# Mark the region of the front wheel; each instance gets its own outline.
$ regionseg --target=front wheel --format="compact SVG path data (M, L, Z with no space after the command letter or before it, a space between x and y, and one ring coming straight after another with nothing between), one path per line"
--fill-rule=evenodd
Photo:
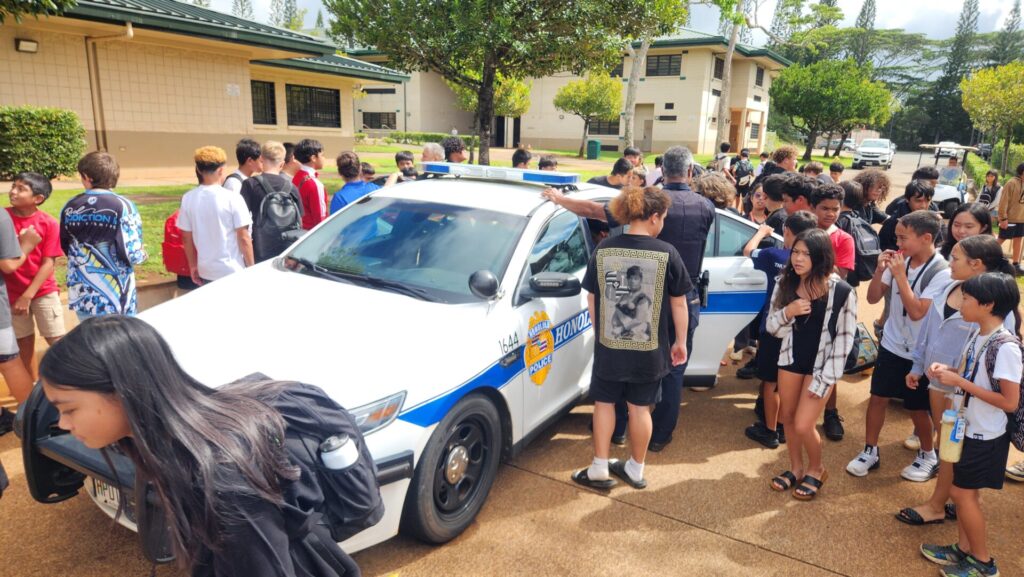
M960 204L956 199L951 199L944 202L941 206L942 213L945 219L952 219L954 214Z
M436 428L422 454L407 495L402 520L402 530L427 543L440 544L451 540L460 534L471 524L482 507L496 476L501 454L502 433L500 416L494 404L485 397L473 395L465 398L455 405Z

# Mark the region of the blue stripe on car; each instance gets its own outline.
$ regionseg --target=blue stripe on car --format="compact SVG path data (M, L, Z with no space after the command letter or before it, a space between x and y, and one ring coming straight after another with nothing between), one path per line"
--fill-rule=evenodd
M500 389L512 381L524 370L523 346L517 349L517 360L505 368L497 360L466 382L404 411L399 418L407 422L424 427L433 425L440 421L459 400L474 390L485 387ZM709 293L709 307L702 308L701 314L756 314L764 304L765 291L744 292ZM584 310L552 328L556 351L592 327L589 311Z

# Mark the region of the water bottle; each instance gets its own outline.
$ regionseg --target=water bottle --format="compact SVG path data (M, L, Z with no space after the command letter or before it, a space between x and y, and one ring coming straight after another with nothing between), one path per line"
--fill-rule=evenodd
M330 437L323 441L319 446L322 463L329 469L334 470L343 470L355 464L359 457L359 452L355 442L351 441L350 437L345 434L339 434Z
M958 417L958 412L954 410L945 410L942 415L940 441L939 456L941 460L950 463L958 463L961 457L966 423L963 419Z

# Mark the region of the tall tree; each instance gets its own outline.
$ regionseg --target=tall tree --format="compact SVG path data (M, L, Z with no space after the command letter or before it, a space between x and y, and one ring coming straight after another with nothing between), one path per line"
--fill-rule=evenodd
M318 10L317 17L315 23L315 28L318 30L324 30L324 22L323 13L322 9Z
M73 8L77 4L77 0L48 0L44 1L34 0L0 0L0 24L6 23L7 18L13 18L17 22L21 22L22 16L29 15L39 16L40 15L58 15L69 9Z
M838 0L820 0L818 4L819 8L816 15L815 19L817 27L830 26L835 26L841 19L841 11L838 7Z
M856 30L852 34L849 52L854 61L861 67L871 61L872 53L872 37L874 33L876 14L876 5L875 0L865 0L856 20L855 26Z
M930 121L927 136L937 142L944 140L964 141L970 139L971 125L970 118L963 109L960 91L960 80L971 72L971 49L976 33L979 8L979 0L965 0L958 22L957 27L942 74L936 81L931 92L932 96L929 107Z
M532 82L519 79L508 79L499 74L495 82L494 105L494 115L513 118L521 117L529 110ZM456 96L459 108L477 115L479 105L477 92L471 88L448 81L446 82ZM471 163L474 157L472 145L470 152Z
M478 100L477 124L481 143L479 162L488 165L491 128L494 116L494 92L498 75L511 79L544 77L559 71L581 72L586 69L607 67L622 54L621 37L637 36L637 23L621 17L617 2L609 0L491 0L484 2L469 0L324 0L325 7L333 15L332 32L340 41L351 40L366 46L373 46L388 56L391 65L401 70L434 71L449 81L477 91Z
M592 72L582 79L570 82L559 89L554 97L554 105L557 109L580 117L584 122L582 139L578 155L583 158L585 144L591 124L596 120L613 120L618 118L622 105L621 83L606 72Z
M625 48L631 62L626 94L625 107L623 112L624 132L624 146L628 147L634 144L634 122L636 101L641 71L645 66L648 51L654 39L659 36L675 32L688 18L688 5L676 0L649 0L644 2L633 3L638 12L631 17L636 19L640 32L639 47L633 45L637 42L632 38L626 38Z
M1003 28L996 37L989 59L993 66L1003 66L1024 57L1024 39L1020 30L1021 20L1021 5L1020 0L1015 0L1012 9L1008 15Z
M247 20L253 20L253 8L251 0L233 0L232 7L232 14L237 17Z
M1024 124L1024 100L1021 96L1024 92L1024 62L1016 61L1000 67L983 69L976 72L970 77L962 80L960 85L963 106L977 127L984 131L991 131L1003 139L1003 150L1001 172L1006 173L1009 147L1016 128Z
M288 21L285 11L285 0L271 0L269 17L268 21L270 25L283 28L287 25Z
M797 65L785 69L772 84L770 93L775 111L791 118L794 125L806 138L807 146L803 160L810 160L813 145L819 135L831 131L841 132L853 125L883 123L888 119L891 109L892 95L881 83L871 81L867 68L858 66L851 60L839 61L822 61L807 66Z
M297 4L297 0L283 0L282 21L281 26L291 29L298 30L302 27L301 22L302 18L298 18L299 23L297 27L296 26L297 18L300 14Z

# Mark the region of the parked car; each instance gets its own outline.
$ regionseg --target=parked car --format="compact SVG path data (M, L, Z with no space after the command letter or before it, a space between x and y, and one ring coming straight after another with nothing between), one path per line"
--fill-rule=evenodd
M957 147L961 146L959 144L951 141L943 141L939 143L935 153L936 158L957 156L960 153Z
M434 178L381 189L331 216L279 256L139 314L166 338L180 364L201 383L223 384L255 373L316 384L355 415L376 463L386 511L383 521L342 543L352 553L404 532L430 543L444 543L471 525L493 485L500 460L512 456L589 392L594 334L581 281L595 245L589 222L541 198L544 184L572 185L571 196L603 202L618 195L612 188L577 183L578 176L561 173L429 162L426 171L462 175L458 178ZM135 484L134 468L126 457L109 451L114 471L99 451L91 450L55 426L59 416L38 387L19 414L27 483L35 499L55 503L85 490L103 511L131 529L154 505ZM722 356L734 335L751 321L765 302L767 279L741 252L756 226L735 214L719 210L706 247L701 281L709 291L687 373L688 384L714 385Z
M849 151L855 150L857 146L855 141L852 139L846 139L842 144L842 150ZM829 148L834 150L840 146L840 139L834 139L829 142Z
M993 150L993 145L986 143L981 143L976 145L976 147L978 150L977 154L982 158L987 161L989 160L992 154Z
M855 153L852 168L857 169L863 168L866 166L878 166L884 169L891 168L894 154L891 141L887 139L866 139L860 144Z

